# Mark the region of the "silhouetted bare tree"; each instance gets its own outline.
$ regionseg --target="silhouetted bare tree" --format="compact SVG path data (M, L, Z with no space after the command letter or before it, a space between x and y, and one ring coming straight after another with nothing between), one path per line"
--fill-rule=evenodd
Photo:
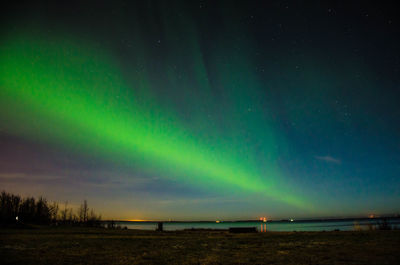
M53 202L49 207L51 216L51 221L53 222L57 222L59 209L59 206L57 202Z
M68 214L68 201L65 201L64 205L64 209L61 210L61 220L64 224L65 223L67 222Z

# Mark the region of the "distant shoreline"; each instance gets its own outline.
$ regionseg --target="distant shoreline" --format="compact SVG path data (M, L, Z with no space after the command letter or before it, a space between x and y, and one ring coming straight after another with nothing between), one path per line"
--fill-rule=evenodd
M306 223L329 222L364 221L369 220L367 221L377 220L375 221L390 220L394 220L399 219L400 222L400 216L391 216L385 217L378 217L370 218L366 217L354 218L328 218L306 219L294 219L292 222L290 219L272 220L267 220L266 223L301 223L308 222ZM204 221L192 221L170 220L103 220L100 222L113 222L136 223L160 223L158 222L167 223L216 223L216 221L208 220ZM237 223L254 222L265 223L261 220L220 220L217 222L224 223Z

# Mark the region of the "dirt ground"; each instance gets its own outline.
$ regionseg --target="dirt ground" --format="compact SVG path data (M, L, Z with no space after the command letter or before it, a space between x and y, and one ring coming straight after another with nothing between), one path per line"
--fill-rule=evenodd
M231 234L225 231L189 231L167 232L124 230L115 230L80 228L41 228L37 229L0 229L0 264L309 264L400 264L400 231L308 232L277 232L238 234Z

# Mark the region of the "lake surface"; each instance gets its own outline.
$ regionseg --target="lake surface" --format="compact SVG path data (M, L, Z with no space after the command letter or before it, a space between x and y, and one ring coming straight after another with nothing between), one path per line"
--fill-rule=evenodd
M330 231L337 230L346 231L363 229L366 230L372 227L377 227L378 223L383 221L380 219L364 219L354 220L344 219L346 220L324 221L302 221L284 222L280 221L258 222L222 222L218 223L214 222L164 222L163 225L164 230L168 231L172 231L188 229L228 229L231 227L256 227L259 232L274 231ZM157 228L157 222L116 222L116 224L129 229L154 230ZM400 218L392 218L387 220L388 224L395 227L400 228Z

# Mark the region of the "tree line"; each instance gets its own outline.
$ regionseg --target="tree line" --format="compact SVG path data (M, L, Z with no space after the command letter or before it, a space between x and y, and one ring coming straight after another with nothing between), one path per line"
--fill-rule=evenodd
M78 210L74 211L73 208L68 206L68 202L66 202L60 207L59 202L50 202L45 198L41 196L37 199L33 197L28 197L24 198L19 195L16 195L2 191L0 195L0 225L21 224L29 224L52 225L67 224L72 225L101 226L101 215L96 214L94 210L89 208L86 200L81 204Z

